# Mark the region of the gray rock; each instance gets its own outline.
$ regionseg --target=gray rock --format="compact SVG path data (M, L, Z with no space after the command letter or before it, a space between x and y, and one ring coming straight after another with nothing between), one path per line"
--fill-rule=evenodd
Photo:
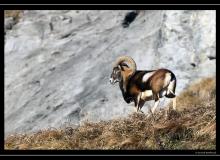
M114 86L109 84L109 79L112 69L112 65L116 58L121 55L128 55L134 58L137 64L138 69L144 69L149 70L164 67L173 70L177 77L177 94L184 90L190 83L204 77L214 76L216 71L216 60L208 57L216 55L216 39L215 35L216 25L215 21L216 13L215 11L145 11L140 11L136 18L127 28L123 28L122 23L126 15L129 11L68 11L25 11L21 21L18 22L5 36L5 136L17 132L30 132L50 127L60 127L69 124L76 126L85 121L96 121L113 119L119 117L124 117L133 112L133 104L126 104L123 99L120 91L118 85ZM151 101L146 103L143 109L144 113L154 103ZM163 106L171 100L165 99L161 101L160 106ZM195 68L190 64L195 62Z
M6 19L5 17L4 25L4 29L7 30L11 30L14 24L15 25L16 24L15 19L12 17L7 17Z

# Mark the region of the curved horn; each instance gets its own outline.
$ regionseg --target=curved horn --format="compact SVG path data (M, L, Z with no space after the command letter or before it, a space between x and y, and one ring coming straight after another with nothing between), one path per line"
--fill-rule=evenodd
M129 63L130 65L131 70L132 68L132 73L134 74L136 70L136 63L135 62L131 57L127 56L121 56L117 58L113 66L114 67L116 67L120 64L125 61Z

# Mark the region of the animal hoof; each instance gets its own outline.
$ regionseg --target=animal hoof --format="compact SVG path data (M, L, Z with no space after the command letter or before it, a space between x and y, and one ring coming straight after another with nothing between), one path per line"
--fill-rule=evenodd
M134 111L137 112L138 112L136 107L134 107Z
M143 114L144 114L144 112L140 110L138 111Z

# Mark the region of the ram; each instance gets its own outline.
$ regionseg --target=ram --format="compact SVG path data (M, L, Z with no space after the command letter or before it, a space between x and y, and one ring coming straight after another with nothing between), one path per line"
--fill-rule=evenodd
M176 83L177 81L175 76L174 73L167 69L149 70L137 70L136 64L135 62L131 57L127 56L121 56L119 57L118 57L113 66L113 70L110 79L110 83L113 84L119 82L119 86L121 90L124 100L128 103L134 102L135 106L137 112L142 112L141 109L146 101L154 100L155 101L154 105L150 110L152 114L154 113L162 97L173 98L173 109L176 110L176 94L175 96Z

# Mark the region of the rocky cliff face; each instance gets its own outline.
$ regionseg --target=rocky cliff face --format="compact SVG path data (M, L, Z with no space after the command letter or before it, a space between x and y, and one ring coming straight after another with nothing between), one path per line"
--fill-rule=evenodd
M33 131L49 127L60 127L66 124L77 125L86 120L91 121L95 121L111 119L126 116L133 111L133 103L128 105L124 101L118 86L113 86L109 84L109 79L112 69L112 64L117 57L121 55L128 55L134 58L137 64L138 69L145 69L149 70L164 67L170 69L176 74L177 80L177 95L192 82L203 77L214 76L216 72L216 63L215 59L216 53L216 11L139 11L137 15L129 25L122 25L124 18L130 11L64 11L25 11L16 25L11 18L5 18L5 133L6 135L16 132L24 132ZM148 107L154 103L148 101L143 108L143 111L147 111ZM170 100L162 100L161 105L166 104Z

